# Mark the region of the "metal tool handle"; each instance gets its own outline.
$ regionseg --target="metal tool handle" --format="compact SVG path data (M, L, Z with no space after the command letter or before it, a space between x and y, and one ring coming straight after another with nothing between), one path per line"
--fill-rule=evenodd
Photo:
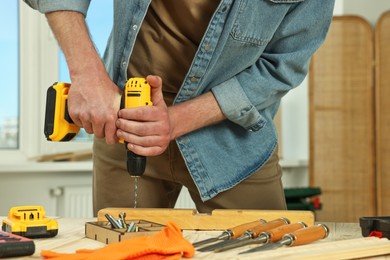
M280 226L289 224L290 222L288 219L284 218L279 218L263 224L262 225L258 225L252 228L249 228L248 231L249 232L252 234L252 238L253 238L257 237L260 233L271 230Z
M305 228L303 228L283 236L283 240L286 238L291 239L291 243L287 244L287 246L296 246L310 243L327 237L329 233L329 229L326 225L322 224L317 225Z
M226 231L230 232L231 236L231 238L238 238L248 230L257 226L262 223L264 224L267 223L264 219L260 219L255 221L239 225L235 227L231 228L230 228Z
M305 223L301 222L298 222L296 223L285 225L280 226L269 231L262 232L259 236L264 236L268 238L266 242L275 242L281 240L284 235L290 233L291 233L297 230L307 227Z

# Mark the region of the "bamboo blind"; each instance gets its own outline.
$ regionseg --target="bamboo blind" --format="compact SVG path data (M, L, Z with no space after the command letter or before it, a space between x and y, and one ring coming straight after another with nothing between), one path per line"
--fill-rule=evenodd
M374 102L373 81L374 77L373 66L374 53L373 48L373 32L371 27L364 19L353 16L344 16L340 17L334 17L326 41L313 57L310 70L309 104L310 110L310 167L310 185L321 187L322 193L321 197L323 208L316 213L316 220L323 221L357 222L359 217L376 213L374 137Z
M383 14L378 21L376 28L375 35L376 77L376 119L377 141L377 165L378 209L378 215L390 215L390 133L390 54L390 11Z

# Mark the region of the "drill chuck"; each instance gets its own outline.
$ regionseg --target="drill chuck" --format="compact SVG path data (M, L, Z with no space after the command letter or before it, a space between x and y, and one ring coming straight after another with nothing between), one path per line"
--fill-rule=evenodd
M135 177L142 176L145 171L146 163L146 158L147 157L136 154L129 150L127 150L127 168L128 172L130 175Z

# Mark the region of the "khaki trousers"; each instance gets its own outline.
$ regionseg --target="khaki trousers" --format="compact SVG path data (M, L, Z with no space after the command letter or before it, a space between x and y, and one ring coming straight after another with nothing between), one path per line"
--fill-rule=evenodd
M188 188L191 197L200 213L209 213L215 209L251 209L286 210L286 205L281 178L282 174L276 149L269 161L259 171L229 190L222 192L215 197L205 202L201 200L199 193L186 167L185 163L175 142L171 142L168 148L163 154L153 157L147 157L147 165L144 175L138 179L138 193L137 208L173 208L183 185ZM134 195L134 179L128 173L126 167L126 152L123 144L107 145L104 140L95 139L93 149L93 193L94 215L97 215L98 210L109 207L121 207L132 208Z

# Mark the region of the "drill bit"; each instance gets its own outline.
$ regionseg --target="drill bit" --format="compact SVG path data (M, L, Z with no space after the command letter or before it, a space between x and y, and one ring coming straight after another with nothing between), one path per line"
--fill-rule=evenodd
M134 201L133 199L134 206L133 204L134 208L137 208L138 191L138 176L134 176Z

